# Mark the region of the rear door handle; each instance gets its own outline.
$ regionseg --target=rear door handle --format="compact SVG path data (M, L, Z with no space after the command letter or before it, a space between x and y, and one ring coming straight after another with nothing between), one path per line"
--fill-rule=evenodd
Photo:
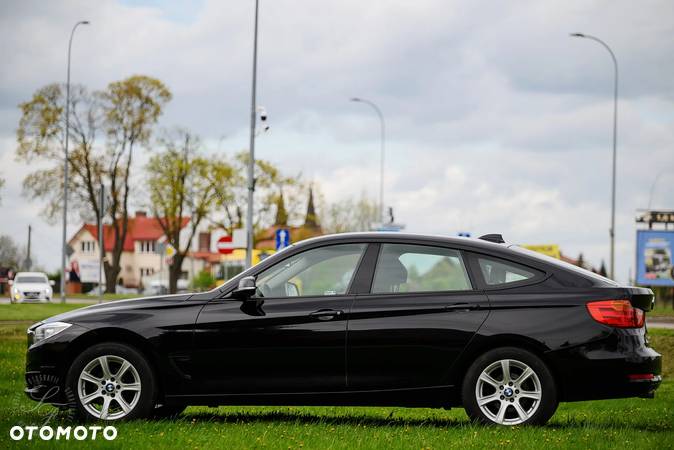
M324 309L310 313L310 316L317 319L322 321L326 321L331 320L343 314L343 311L340 310Z
M458 303L459 304L448 305L443 308L447 311L464 311L477 310L481 308L478 304Z

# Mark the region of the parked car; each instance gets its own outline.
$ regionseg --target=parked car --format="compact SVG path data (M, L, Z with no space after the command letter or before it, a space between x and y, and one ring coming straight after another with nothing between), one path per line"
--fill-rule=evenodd
M31 302L36 303L51 301L53 294L52 287L54 284L53 280L49 280L46 274L41 272L18 272L11 282L10 299L12 303L27 303Z
M357 233L319 237L292 245L210 292L122 301L88 307L53 317L28 328L27 395L41 401L48 392L60 393L46 401L68 405L67 392L73 393L71 404L81 416L109 421L178 414L188 405L380 405L445 408L462 406L474 422L507 425L547 423L561 401L653 396L661 381L661 356L649 346L644 325L646 311L652 309L653 295L649 289L623 286L589 271L504 243L498 234L475 239L439 237L392 233Z

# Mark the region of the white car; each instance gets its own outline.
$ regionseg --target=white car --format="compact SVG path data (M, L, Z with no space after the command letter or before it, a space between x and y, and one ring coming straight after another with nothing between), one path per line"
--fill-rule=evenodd
M11 284L11 296L10 298L12 303L23 303L34 302L38 303L51 301L53 295L52 286L54 284L53 280L49 280L45 273L39 272L18 272Z

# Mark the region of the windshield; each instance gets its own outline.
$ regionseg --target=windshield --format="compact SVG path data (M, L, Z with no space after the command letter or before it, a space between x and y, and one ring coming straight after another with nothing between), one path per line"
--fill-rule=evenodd
M18 283L42 283L46 284L47 282L47 278L42 276L20 276L16 278L15 282Z
M515 245L511 245L509 248L513 250L526 255L543 261L547 263L573 272L584 277L593 279L597 281L615 286L619 286L619 284L612 280L588 270L549 256Z

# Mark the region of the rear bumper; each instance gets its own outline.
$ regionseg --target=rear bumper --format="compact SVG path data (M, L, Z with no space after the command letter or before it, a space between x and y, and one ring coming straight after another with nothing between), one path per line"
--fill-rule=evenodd
M609 337L596 342L571 349L559 350L549 354L559 384L561 399L567 401L636 397L652 398L662 381L661 372L662 359L659 353L647 346L643 329L629 329L625 330L617 330Z

